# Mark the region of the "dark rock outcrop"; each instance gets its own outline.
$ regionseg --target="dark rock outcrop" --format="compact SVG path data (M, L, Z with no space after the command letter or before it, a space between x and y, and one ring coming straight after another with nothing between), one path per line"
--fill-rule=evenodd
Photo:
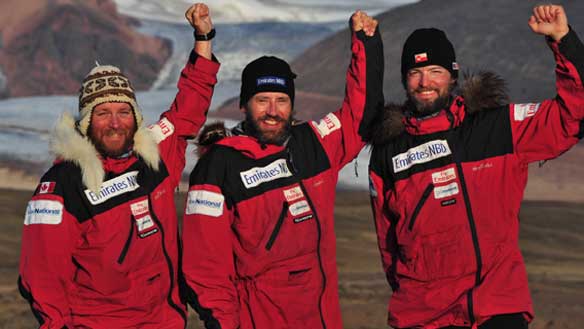
M159 70L171 53L171 44L167 41L140 34L133 30L132 21L118 14L115 3L111 0L3 0L0 4L0 65L7 80L7 91L5 96L11 97L58 94L76 94L81 81L95 63L117 65L131 79L136 89L147 89L157 77Z

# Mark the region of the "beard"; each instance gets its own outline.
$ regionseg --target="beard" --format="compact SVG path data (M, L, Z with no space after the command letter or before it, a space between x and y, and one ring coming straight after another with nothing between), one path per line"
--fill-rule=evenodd
M440 111L448 106L450 102L451 98L451 93L454 88L454 84L451 84L443 95L441 95L432 102L424 102L417 100L409 91L407 94L407 99L410 106L409 107L413 109L414 116L419 117L424 117L429 116ZM421 90L415 90L418 91L423 91Z
M285 119L279 116L275 116L265 115L256 119L251 116L251 111L247 110L246 113L246 124L245 126L247 133L256 138L262 144L269 144L282 145L286 142L290 135L291 128L293 120L292 113L288 119ZM258 121L269 119L277 121L279 123L284 123L283 127L276 131L264 131L259 127Z
M101 155L105 157L116 158L121 156L127 153L131 150L133 143L133 137L136 131L134 128L128 135L126 129L120 129L116 130L114 129L108 130L103 133L106 135L110 135L115 133L119 133L126 134L126 137L121 147L117 148L113 148L104 143L102 139L99 138L93 134L91 129L87 129L89 130L89 138L94 145L96 149Z

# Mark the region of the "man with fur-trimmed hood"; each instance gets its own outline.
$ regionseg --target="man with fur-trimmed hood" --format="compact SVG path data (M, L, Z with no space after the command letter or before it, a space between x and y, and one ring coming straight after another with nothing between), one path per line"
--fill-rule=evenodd
M407 100L403 106L388 105L379 123L371 130L370 192L383 268L393 291L389 306L389 325L396 328L441 328L524 329L533 318L533 308L528 288L526 270L518 244L518 214L527 178L528 163L555 158L576 144L583 135L584 101L584 46L570 27L563 8L556 5L536 6L528 24L534 32L545 36L556 60L557 97L539 103L523 104L510 104L504 90L503 81L494 74L484 72L466 79L460 96L453 92L457 83L458 71L454 49L444 32L434 28L414 30L405 43L402 56L402 81L407 93Z
M21 294L28 300L41 328L184 328L186 324L186 306L179 295L179 261L180 245L174 199L174 192L179 183L184 166L187 139L195 137L205 120L219 67L211 52L211 42L214 32L207 5L195 4L184 14L195 31L195 45L178 83L178 93L170 109L162 114L158 122L148 127L142 126L143 120L130 80L115 66L98 66L91 70L82 83L79 98L79 115L76 119L65 113L56 127L51 146L58 159L43 177L27 207L23 229L19 284Z

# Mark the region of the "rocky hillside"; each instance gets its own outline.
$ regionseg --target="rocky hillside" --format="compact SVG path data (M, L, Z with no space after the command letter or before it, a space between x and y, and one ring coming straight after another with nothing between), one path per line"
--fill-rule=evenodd
M121 67L134 83L136 89L145 89L155 80L161 67L170 54L171 48L169 42L137 33L134 29L131 20L118 14L115 3L111 0L1 0L0 5L0 69L6 79L6 85L0 96L14 97L36 95L65 94L73 94L77 92L80 82L97 61L102 64L112 64Z
M542 37L532 33L527 24L532 8L542 1L474 0L423 0L417 3L397 8L378 16L384 43L385 65L384 93L387 101L400 102L406 97L401 83L400 70L401 51L406 38L413 30L423 27L436 27L444 30L456 49L458 62L462 71L474 71L486 69L499 73L507 82L513 101L519 102L540 100L555 96L554 60ZM349 62L349 38L348 31L342 31L310 49L292 63L299 76L297 85L301 89L332 96L342 96L344 89L344 72ZM584 40L584 0L565 0L560 2L565 6L570 24Z

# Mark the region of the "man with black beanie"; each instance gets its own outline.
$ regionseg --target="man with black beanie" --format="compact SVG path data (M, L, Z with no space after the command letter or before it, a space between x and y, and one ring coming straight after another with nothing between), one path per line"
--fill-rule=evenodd
M275 57L262 56L248 64L243 71L240 99L240 108L246 119L229 132L217 124L203 131L198 144L205 149L191 176L183 226L183 270L188 289L187 299L205 323L206 328L276 329L283 328L342 329L338 291L333 213L335 189L339 170L355 158L364 145L363 136L376 112L383 108L382 82L383 78L383 48L376 21L359 10L351 17L352 57L347 76L346 96L340 109L327 115L319 122L295 123L293 119L295 90L294 81L295 76L287 62Z
M583 135L584 103L584 46L569 26L563 7L555 5L535 6L528 24L534 32L545 36L556 60L557 97L539 103L523 104L509 103L502 80L488 71L466 78L459 95L453 92L457 82L459 69L453 47L443 31L433 28L415 30L406 41L402 56L402 82L408 95L404 105L388 105L372 130L369 141L373 147L370 164L370 193L383 267L393 292L390 300L388 324L395 328L434 328L525 329L534 316L528 287L526 270L518 244L518 213L527 179L528 163L555 158L576 144Z

